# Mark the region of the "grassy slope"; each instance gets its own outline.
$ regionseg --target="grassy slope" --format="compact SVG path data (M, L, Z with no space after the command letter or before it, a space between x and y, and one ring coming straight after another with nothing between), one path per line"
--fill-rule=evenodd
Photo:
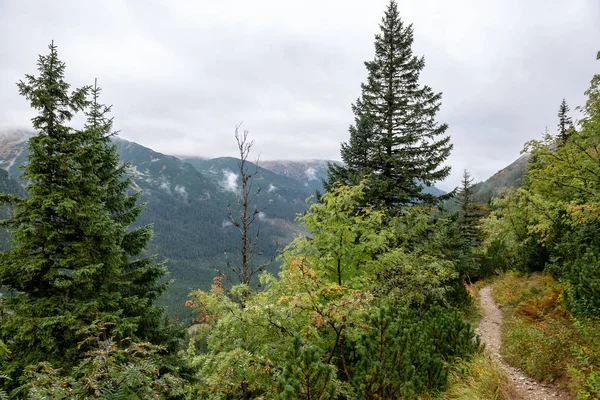
M440 398L440 400L479 400L483 399L506 400L519 400L520 398L511 384L507 375L501 368L497 361L491 357L487 351L483 351L475 355L470 361L460 360L454 364L450 372L448 389Z
M591 399L600 398L600 321L580 320L570 314L564 304L563 297L564 286L545 274L537 274L526 275L509 272L497 279L493 285L493 293L495 300L505 312L502 333L503 338L502 355L506 361L540 380L555 381L567 388L579 399Z

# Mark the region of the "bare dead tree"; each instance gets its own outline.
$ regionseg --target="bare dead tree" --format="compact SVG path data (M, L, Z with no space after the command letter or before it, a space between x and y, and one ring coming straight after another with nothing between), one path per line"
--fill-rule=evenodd
M238 169L240 180L240 186L236 193L237 203L235 208L228 204L228 220L238 229L241 240L241 248L238 256L231 260L226 251L226 263L227 271L219 271L231 284L235 283L241 283L249 286L254 276L263 271L272 261L256 265L253 258L257 255L261 256L263 252L256 252L260 234L260 214L267 206L259 208L256 201L261 191L260 187L254 187L254 178L259 170L257 157L254 168L251 172L248 163L248 158L255 142L249 139L247 130L240 132L241 123L235 127L235 136L240 158L238 165Z

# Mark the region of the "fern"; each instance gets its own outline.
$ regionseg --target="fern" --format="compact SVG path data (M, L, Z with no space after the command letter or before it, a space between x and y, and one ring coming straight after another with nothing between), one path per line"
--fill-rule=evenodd
M136 400L140 398L134 393L130 390L127 384L121 384L118 388L115 394L110 397L111 400Z
M1 389L0 390L0 400L9 400L9 398L8 394L5 390ZM4 375L0 375L0 380L11 380L8 376Z

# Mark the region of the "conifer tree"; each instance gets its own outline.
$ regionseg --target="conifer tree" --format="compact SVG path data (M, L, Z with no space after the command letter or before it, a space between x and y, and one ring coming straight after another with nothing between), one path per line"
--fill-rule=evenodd
M396 1L391 0L380 25L381 32L375 36L375 58L365 63L368 73L367 82L361 85L362 94L353 107L355 115L355 125L350 130L350 142L343 144L342 158L345 164L344 168L332 168L329 180L344 176L347 181L356 181L355 175L370 174L370 203L388 209L418 203L433 204L439 200L431 194L423 193L423 185L431 185L435 182L443 179L449 174L450 168L442 165L452 149L449 136L444 136L448 126L435 120L441 104L441 93L435 93L430 87L419 84L420 74L425 65L424 58L415 56L412 51L413 35L412 25L405 25L400 17Z
M565 99L563 98L559 108L558 116L559 120L558 127L558 138L560 144L564 144L568 139L571 134L574 127L572 119L568 114L570 110L567 104Z
M299 336L295 336L292 341L288 350L285 355L287 359L282 372L277 381L278 399L285 400L299 399L306 400L325 400L335 398L335 380L336 378L333 366L323 362L319 353L319 349L303 342Z
M481 211L475 203L474 198L475 192L473 183L473 179L468 171L464 170L460 188L457 193L456 200L459 204L459 219L461 235L464 240L471 246L476 245L478 234L478 223L481 216Z
M373 149L372 144L374 129L374 124L371 118L367 115L356 110L356 106L352 105L355 115L355 124L350 126L349 130L350 134L349 143L341 143L341 155L344 165L339 165L332 163L328 163L328 181L324 183L324 187L329 190L332 184L336 182L346 185L358 185L363 178L369 177L372 171L373 157Z
M39 113L32 121L37 134L29 140L30 155L23 174L28 198L18 199L3 195L2 200L14 203L13 216L2 222L13 234L12 248L0 254L0 286L8 290L4 303L8 312L2 318L0 337L8 347L11 356L2 371L17 379L26 367L45 360L67 371L77 362L77 358L83 349L78 346L90 328L102 322L111 327L109 336L148 340L161 345L176 336L173 331L166 332L161 323L163 311L152 303L165 288L156 282L165 274L165 267L149 258L129 259L141 253L151 236L151 227L128 230L142 208L136 205L137 196L127 196L129 181L123 178L124 167L119 165L118 153L110 141L112 122L106 115L110 108L98 104L99 87L92 90L93 102L88 100L89 86L69 92L70 85L64 80L65 64L59 60L56 46L52 42L49 55L39 57L38 66L39 76L27 75L25 80L18 83L19 91ZM88 123L81 131L67 125L76 114L87 109Z
M133 176L126 177L128 165L121 162L117 147L110 139L118 133L113 130L113 120L109 115L112 107L99 103L101 89L96 83L91 90L92 102L86 111L87 123L84 130L80 133L82 140L82 156L80 164L85 173L87 183L95 181L100 190L98 196L113 222L118 229L118 234L116 238L119 273L106 289L118 292L120 300L118 324L111 333L119 337L131 335L143 340L149 340L153 343L166 346L173 351L184 334L180 327L164 322L165 310L154 303L167 288L167 284L158 283L167 273L164 263L157 263L154 256L138 258L153 236L152 225L129 229L143 210L145 204L139 204L140 191L129 196L128 192L133 182Z

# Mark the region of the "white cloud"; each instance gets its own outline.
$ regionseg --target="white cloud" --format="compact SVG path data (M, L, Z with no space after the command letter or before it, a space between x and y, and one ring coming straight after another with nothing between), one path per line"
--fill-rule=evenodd
M170 183L167 178L163 175L161 175L161 176L159 179L159 188L171 194Z
M175 190L176 193L180 195L185 199L183 200L187 200L188 196L188 194L184 185L176 185L174 190Z
M223 170L223 180L221 181L221 185L225 190L237 193L238 189L238 179L239 175L229 170Z
M319 179L316 177L316 170L312 167L308 167L305 171L305 176L306 176L308 180L315 180Z
M96 76L104 89L102 101L114 105L115 126L124 137L166 154L213 156L236 155L232 127L243 119L263 159L339 159L339 143L348 139L348 126L353 120L350 105L360 94L360 84L367 77L363 62L373 58L373 38L388 0L308 0L301 2L269 0L242 1L130 0L36 2L20 0L0 0L0 37L11 39L0 42L0 127L28 127L33 114L27 101L19 96L15 83L27 73L34 73L37 54L45 54L50 40L54 39L67 66L66 78L75 87L90 84ZM415 35L414 52L427 60L420 81L443 93L440 121L448 122L455 149L448 162L454 167L451 178L440 187L447 189L458 183L463 167L470 169L476 180L483 180L518 157L524 141L539 137L546 126L555 127L558 103L564 96L572 108L584 101L583 93L599 65L595 60L600 34L600 3L596 0L553 0L509 0L405 0L398 2L404 22L414 24Z

